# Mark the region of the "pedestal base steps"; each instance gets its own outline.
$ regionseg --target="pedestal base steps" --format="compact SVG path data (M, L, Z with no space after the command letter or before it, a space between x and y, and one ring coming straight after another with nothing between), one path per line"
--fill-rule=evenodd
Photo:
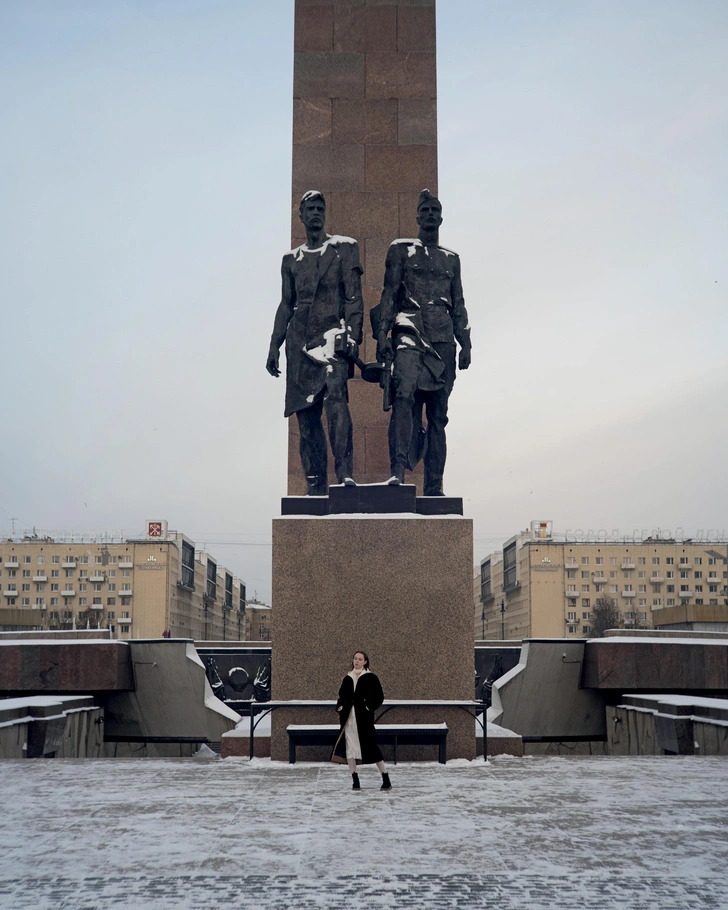
M459 516L427 516L410 513L401 515L373 515L286 516L273 520L273 602L276 630L272 646L273 700L334 699L355 651L366 651L388 699L471 700L473 695L472 588L472 521ZM475 758L474 719L460 709L412 707L391 710L383 723L448 723L448 758ZM333 723L331 709L278 709L272 715L271 758L288 761L287 723ZM402 751L401 760L432 759L429 747L412 747L412 756Z

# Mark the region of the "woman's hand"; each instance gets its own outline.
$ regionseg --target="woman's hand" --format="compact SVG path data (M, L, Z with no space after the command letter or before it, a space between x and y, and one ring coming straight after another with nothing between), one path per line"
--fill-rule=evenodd
M339 706L337 709L337 712L341 712L343 708L343 706Z

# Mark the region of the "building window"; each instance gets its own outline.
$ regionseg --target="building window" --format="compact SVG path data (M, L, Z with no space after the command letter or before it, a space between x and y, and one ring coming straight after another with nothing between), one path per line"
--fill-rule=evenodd
M683 593L687 593L689 590L689 586L687 585L680 585L680 592Z
M123 597L122 595L121 600L121 605L124 606L129 606L131 598L129 597Z
M609 557L609 565L617 566L617 557Z
M116 584L114 583L109 583L107 587L109 592L115 591L116 589Z
M569 611L568 614L568 620L573 623L576 619L576 612L574 611Z
M21 588L23 592L30 592L30 585L29 583L25 583L23 584L22 584Z
M583 579L587 579L591 576L590 575L589 571L582 571L581 574L581 578Z
M109 569L108 572L108 577L113 578L117 577L116 576L116 570L114 569Z
M641 606L646 606L647 604L647 599L645 598L639 598L638 601L638 605Z
M103 562L103 557L100 555L96 555L94 558L94 563L97 564L102 564Z
M639 585L638 586L638 592L642 593L646 593L646 586L645 584L641 584Z
M674 593L676 587L672 584L667 584L666 589L667 593Z
M600 566L603 565L603 557L596 557L595 560L595 564Z
M131 574L132 570L130 569L122 569L122 577L127 577L125 578L131 577Z
M111 620L115 619L115 612L113 611L108 611L108 618Z
M100 583L93 583L93 591L98 592L102 591L102 584Z
M646 578L646 572L644 571L638 571L638 573L637 577L641 579Z
M102 598L100 597L94 597L92 600L93 605L102 605Z
M582 584L581 589L582 593L589 593L590 591L590 585L586 584Z
M698 593L702 593L703 591L703 586L701 585L695 585L695 592Z
M51 577L54 578L59 578L60 576L60 572L58 569L55 569L51 570Z
M582 612L582 619L585 620L589 620L590 616L590 612L586 611ZM586 605L582 601L582 606L588 606L588 602Z
M587 556L582 556L581 559L581 565L589 565L589 557Z
M72 569L66 569L65 572L65 577L68 578L73 578L74 576L74 570Z
M574 570L567 570L567 578L570 579L575 579L576 577L576 571Z
M21 605L24 606L29 606L30 604L30 598L28 597L25 597L21 598Z
M646 612L639 612L638 615L639 620L644 621L646 620L647 616Z
M131 617L130 616L128 611L124 611L120 613L120 618L124 619L128 619Z
M567 585L567 591L576 591L576 585L570 584L571 585Z
M503 569L504 591L509 591L513 589L517 586L517 576L516 541L503 548Z
M660 558L658 557L652 557L652 565L659 565L660 563ZM672 561L671 559L667 559L666 561L669 565Z
M712 593L717 593L717 585L712 584L708 586L709 588L709 592Z
M107 597L107 606L114 606L116 603L116 598L114 597Z
M582 630L584 634L588 634L592 631L590 625L583 625L583 626Z
M60 556L52 556L51 559L51 563L54 564L60 564Z
M233 576L227 572L225 575L225 599L224 603L225 607L232 609L233 603Z
M700 579L704 576L701 570L695 570L694 573L694 578L696 579Z
M571 634L575 634L576 630L576 627L572 625L569 625L568 628L568 632Z
M702 557L694 557L694 565L702 565Z
M679 562L681 566L684 565L688 565L689 563L689 558L687 557L680 557Z
M654 607L659 607L662 605L661 600L661 598L653 598L652 605Z
M31 570L22 570L22 577L26 578L30 578L31 576Z
M680 573L680 578L685 579L689 578L689 572L685 570L681 570Z
M646 558L644 557L638 557L637 560L637 564L640 565L645 565L646 563Z
M26 564L30 564L31 562L31 557L29 556L24 556L23 559L23 563Z
M87 584L85 583L80 583L79 586L79 590L82 591L86 591L87 589Z
M667 557L665 560L666 565L673 565L674 563L674 558L672 557Z
M610 593L617 593L618 589L618 586L616 585L609 585Z
M117 560L117 559L116 555L109 555L108 558L108 563L111 564L115 564Z
M670 570L666 571L666 577L669 579L673 579L674 577L674 572L673 570Z
M79 577L82 578L88 578L88 570L82 569L80 570L79 571Z
M709 605L718 605L718 600L716 599L710 599L709 601Z
M83 564L88 564L89 560L88 554L84 556L80 557L78 561Z
M181 572L181 584L190 589L194 589L194 556L195 552L193 546L185 541L182 541Z
M58 591L59 589L59 584L57 583L51 583L50 591Z
M703 599L701 598L696 598L695 600L695 604L698 605L703 605Z

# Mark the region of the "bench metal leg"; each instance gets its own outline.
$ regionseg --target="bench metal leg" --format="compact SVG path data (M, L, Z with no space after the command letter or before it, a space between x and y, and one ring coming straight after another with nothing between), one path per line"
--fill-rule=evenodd
M397 736L395 736L394 739L394 760L393 762L395 766L397 763Z
M442 764L446 764L446 739L443 738L439 744L439 752L438 761Z
M296 749L295 742L293 738L289 736L289 763L294 764L296 759L295 757Z

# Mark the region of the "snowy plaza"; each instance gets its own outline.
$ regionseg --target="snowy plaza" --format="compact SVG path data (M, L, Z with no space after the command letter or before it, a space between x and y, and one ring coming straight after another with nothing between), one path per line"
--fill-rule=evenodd
M728 764L721 758L634 757L502 759L403 764L392 767L393 792L381 793L375 768L362 768L362 793L351 793L347 771L333 765L233 759L6 761L0 777L0 907L4 910L100 910L104 908L310 910L369 910L380 908L539 910L550 908L662 908L728 908Z

